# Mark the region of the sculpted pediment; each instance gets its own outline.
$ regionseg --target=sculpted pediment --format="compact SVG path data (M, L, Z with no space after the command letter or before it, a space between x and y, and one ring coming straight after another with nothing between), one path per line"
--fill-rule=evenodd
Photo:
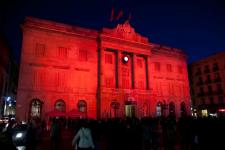
M118 24L115 29L110 29L104 28L102 33L108 35L112 36L113 37L117 37L123 39L129 40L142 43L147 43L145 44L149 43L148 38L144 37L137 33L136 33L134 28L130 25L129 21L127 21L123 24Z

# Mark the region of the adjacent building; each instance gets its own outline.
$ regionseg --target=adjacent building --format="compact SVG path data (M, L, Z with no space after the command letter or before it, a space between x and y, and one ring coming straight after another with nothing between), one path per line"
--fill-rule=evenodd
M15 117L16 99L16 93L18 77L18 67L14 58L15 57L13 57L8 44L3 34L0 34L0 118L5 117Z
M222 115L225 111L225 98L224 100L225 94L224 95L225 87L225 52L220 52L208 57L202 59L191 64L190 65L190 74L191 92L192 98L193 112L195 116L210 116L208 115L215 116Z
M178 117L186 114L190 114L190 103L189 86L186 55L181 50L151 43L148 38L142 36L135 31L127 20L124 24L118 24L114 29L104 28L100 31L78 27L41 19L27 17L22 26L23 34L19 80L17 99L17 109L16 111L18 120L26 120L32 117L40 117L44 119L53 114L65 117L72 112L80 112L85 113L88 118L96 118L123 117L127 116L134 117L159 116L172 114Z

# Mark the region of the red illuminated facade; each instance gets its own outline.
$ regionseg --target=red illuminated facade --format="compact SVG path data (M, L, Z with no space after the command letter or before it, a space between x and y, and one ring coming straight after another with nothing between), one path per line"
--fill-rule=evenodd
M128 21L123 24L119 24L113 29L104 28L100 31L82 28L40 19L32 18L27 18L23 26L23 39L18 92L17 101L17 120L26 120L31 116L39 116L43 118L47 117L49 113L55 110L62 112L66 114L74 110L85 113L88 118L102 118L132 116L140 117L149 116L157 116L168 115L170 112L178 117L182 114L190 114L190 100L188 80L186 58L185 54L180 50L151 43L148 39L138 34L130 25Z

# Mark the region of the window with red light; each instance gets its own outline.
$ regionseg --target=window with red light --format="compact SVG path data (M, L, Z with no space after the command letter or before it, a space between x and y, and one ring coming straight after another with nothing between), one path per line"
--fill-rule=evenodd
M55 75L55 87L59 88L64 87L65 83L65 73L63 72L57 72Z
M68 56L68 48L64 47L59 47L58 50L58 57L61 59L66 59Z
M79 100L77 106L78 104L78 111L81 112L86 112L87 110L87 102L84 100Z
M125 78L123 78L122 81L122 88L129 89L130 87L129 79Z
M172 65L171 64L167 64L167 70L168 72L172 72Z
M66 104L64 100L60 99L56 101L55 105L55 109L60 110L58 111L65 112L66 110Z
M159 62L155 62L154 65L155 71L160 71L161 67L160 69L160 63Z
M35 70L33 76L33 88L36 89L40 89L40 88L45 86L46 82L46 76L44 71L42 70Z
M182 74L183 72L183 70L182 66L178 66L178 73Z
M112 54L105 54L105 63L108 64L112 64L113 63L112 58Z
M80 49L79 52L79 61L87 61L87 50L83 49Z
M140 69L141 68L143 67L142 60L143 59L137 59L137 65Z
M46 47L45 44L37 43L36 42L35 52L35 56L38 57L42 57L46 55L46 50L45 52Z
M106 77L105 80L105 87L108 88L113 88L114 86L114 82L112 81L114 81L112 77Z
M129 74L130 70L129 69L124 67L123 69L122 67L122 76L129 76L130 72Z
M141 80L139 81L138 82L138 88L140 89L144 89L144 82L145 81Z

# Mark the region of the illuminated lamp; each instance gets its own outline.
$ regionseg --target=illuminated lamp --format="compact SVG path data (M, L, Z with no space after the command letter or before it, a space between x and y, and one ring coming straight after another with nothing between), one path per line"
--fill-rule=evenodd
M217 111L221 112L225 112L225 109L220 109Z
M129 61L129 57L126 55L124 55L122 59L123 63L127 63Z

